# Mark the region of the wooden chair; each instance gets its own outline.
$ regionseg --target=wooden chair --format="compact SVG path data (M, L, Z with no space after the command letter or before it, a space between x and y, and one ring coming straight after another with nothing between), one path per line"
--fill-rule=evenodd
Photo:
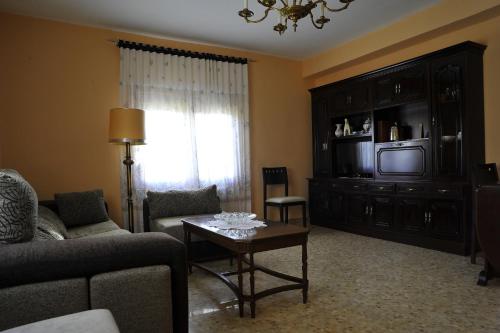
M485 185L497 184L499 180L498 175L497 167L495 163L490 163L486 164L480 164L475 167L473 171L473 185L475 190ZM474 195L473 200L474 211L473 216L474 216L473 221L471 228L471 263L476 264L477 246L478 242L476 229L477 227L477 203Z
M500 218L498 212L498 208L500 205L500 184L492 184L490 185L484 185L475 189L474 193L475 197L476 209L475 213L477 237L484 255L484 269L480 272L477 284L481 286L486 286L489 279L500 276Z
M287 167L276 167L274 168L263 168L264 201L264 219L267 219L267 206L275 207L279 207L280 211L280 221L288 224L288 207L302 205L302 210L303 226L307 227L306 206L306 202L305 198L297 196L288 196L288 184ZM267 198L267 189L268 185L284 185L284 192L285 196Z

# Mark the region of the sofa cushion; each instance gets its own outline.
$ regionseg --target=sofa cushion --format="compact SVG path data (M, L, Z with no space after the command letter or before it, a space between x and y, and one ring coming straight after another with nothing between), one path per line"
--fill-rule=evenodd
M105 308L111 310L119 327L122 332L156 332L166 333L173 332L172 321L172 269L165 265L157 265L96 274L90 278L90 308ZM141 311L130 309L143 309Z
M151 219L163 218L166 217L179 216L220 213L220 201L217 195L217 191L216 184L202 189L191 191L183 191L175 190L164 192L154 192L148 191L147 195Z
M38 199L36 193L29 183L18 173L14 170L0 169L0 242L5 244L29 241L33 239L36 226L37 218Z
M82 311L88 310L89 288L87 277L77 277L79 278L45 280L44 282L30 283L18 283L14 286L0 289L0 331L10 328L31 323L37 321ZM33 244L40 246L40 243L32 242L27 243L12 245L6 247L14 247L18 245L22 245L29 246ZM47 242L57 246L67 241L59 242ZM43 272L45 263L35 269ZM26 274L22 269L18 269L16 273ZM41 260L46 260L42 256ZM20 258L21 262L25 258ZM36 251L33 255L37 255Z
M183 225L181 219L190 217L192 216L177 216L175 217L159 218L151 221L151 232L162 232L166 233L183 242L184 242L184 236ZM205 240L195 234L191 234L191 242L197 242Z
M59 214L66 227L72 227L97 223L109 220L104 201L104 198L102 190L92 190L94 191L62 193L56 193L55 198L58 208Z
M67 232L68 238L73 239L78 238L82 238L87 237L98 234L112 231L121 230L112 220L108 220L108 221L92 224L70 228L68 228Z
M122 229L117 229L119 230L113 230L101 233L93 234L87 235L89 236L85 236L82 238L96 238L105 237L116 236L129 235L131 234L130 231Z

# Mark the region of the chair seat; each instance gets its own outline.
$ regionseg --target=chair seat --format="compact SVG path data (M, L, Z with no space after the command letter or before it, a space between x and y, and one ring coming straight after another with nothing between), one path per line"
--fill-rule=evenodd
M305 198L297 196L286 196L284 197L276 197L268 198L266 201L266 203L287 204L285 203L301 203L306 201Z

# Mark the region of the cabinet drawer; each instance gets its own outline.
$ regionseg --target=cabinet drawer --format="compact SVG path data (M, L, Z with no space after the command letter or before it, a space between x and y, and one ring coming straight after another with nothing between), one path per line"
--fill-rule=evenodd
M458 185L442 184L444 185L437 184L432 186L431 191L432 194L445 197L452 197L461 196L462 194L462 186Z
M349 184L345 187L347 190L359 192L360 191L366 191L368 186L366 185L368 184Z
M342 190L344 188L343 184L335 183L331 183L329 186L330 189L333 190Z
M422 184L398 184L397 187L397 192L403 194L421 194L426 193L427 189L426 185Z
M372 192L377 192L382 193L380 192L387 193L393 193L394 191L394 184L373 184L369 186L369 190Z

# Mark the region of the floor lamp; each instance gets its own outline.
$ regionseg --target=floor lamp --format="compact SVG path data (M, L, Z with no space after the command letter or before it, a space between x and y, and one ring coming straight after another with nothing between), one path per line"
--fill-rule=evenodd
M110 110L109 125L109 143L126 145L126 156L122 163L126 166L127 180L127 196L128 218L128 224L130 232L134 232L134 219L133 210L132 187L132 182L131 167L134 162L131 157L131 145L140 145L145 144L145 134L144 111L139 109L121 108L114 108Z

